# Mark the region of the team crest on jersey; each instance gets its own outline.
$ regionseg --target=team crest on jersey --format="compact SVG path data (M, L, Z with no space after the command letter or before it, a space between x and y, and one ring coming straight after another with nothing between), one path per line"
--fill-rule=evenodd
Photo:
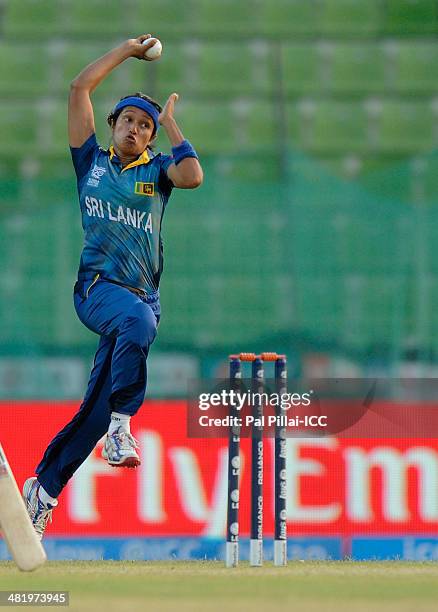
M98 187L99 183L100 180L106 171L106 167L101 167L95 164L92 170L91 171L91 175L88 180L87 183L88 186Z
M154 196L154 183L136 182L135 185L135 193L141 195L150 196Z

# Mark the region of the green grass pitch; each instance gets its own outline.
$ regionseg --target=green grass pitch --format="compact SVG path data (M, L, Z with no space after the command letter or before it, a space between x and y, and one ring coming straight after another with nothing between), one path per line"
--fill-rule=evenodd
M291 610L302 612L413 612L434 611L438 610L438 563L382 562L361 563L345 561L339 562L292 562L285 568L276 568L267 564L262 568L251 568L244 562L239 568L227 569L219 562L97 562L50 562L32 574L20 573L12 563L0 561L0 590L70 590L70 607L61 609L81 612L149 610L153 612L233 612L247 609L256 612Z

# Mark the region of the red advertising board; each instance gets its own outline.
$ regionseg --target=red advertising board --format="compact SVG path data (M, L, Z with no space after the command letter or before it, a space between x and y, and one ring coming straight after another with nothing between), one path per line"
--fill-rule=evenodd
M195 439L187 437L186 404L182 401L147 401L132 422L133 435L139 440L142 466L135 471L111 468L101 457L101 443L70 482L61 496L48 533L55 535L126 535L159 536L182 535L223 536L225 527L227 480L227 439ZM288 442L288 530L291 535L430 534L438 530L438 439L382 439L290 438ZM20 486L34 470L50 440L78 409L78 402L0 402L1 440ZM267 535L273 533L273 439L265 439L265 527ZM242 441L241 518L241 534L249 533L249 439Z

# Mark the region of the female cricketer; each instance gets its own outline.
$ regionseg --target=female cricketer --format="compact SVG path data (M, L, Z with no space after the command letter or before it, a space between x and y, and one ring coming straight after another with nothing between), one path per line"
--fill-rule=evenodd
M74 291L74 305L80 321L100 337L87 390L79 411L51 442L36 470L37 477L30 478L24 483L23 495L36 532L41 539L62 489L106 432L103 455L111 466L132 468L140 464L136 441L130 432L130 418L136 414L144 399L147 377L146 361L150 347L155 337L160 316L159 283L163 265L161 226L164 212L173 187L191 189L201 185L203 174L195 150L182 134L174 118L174 107L179 95L172 93L163 108L148 96L138 93L126 96L117 103L107 118L112 132L112 144L108 150L101 148L96 141L93 109L90 95L111 71L130 57L151 61L144 54L157 41L148 34L125 42L86 67L73 81L70 88L68 125L71 154L76 175L84 235L84 244ZM160 126L164 128L172 148L172 155L155 154L151 148Z

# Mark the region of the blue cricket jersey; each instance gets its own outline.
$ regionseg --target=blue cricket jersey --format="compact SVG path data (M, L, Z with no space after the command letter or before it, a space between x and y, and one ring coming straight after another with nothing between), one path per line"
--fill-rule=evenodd
M80 148L70 148L76 175L84 235L84 243L78 274L79 279L89 278L98 273L101 277L152 293L157 291L163 266L163 249L161 235L162 219L173 185L167 175L167 170L173 161L173 157L160 153L155 155L147 149L138 159L123 168L113 149L105 150L98 145L95 134L92 134Z

